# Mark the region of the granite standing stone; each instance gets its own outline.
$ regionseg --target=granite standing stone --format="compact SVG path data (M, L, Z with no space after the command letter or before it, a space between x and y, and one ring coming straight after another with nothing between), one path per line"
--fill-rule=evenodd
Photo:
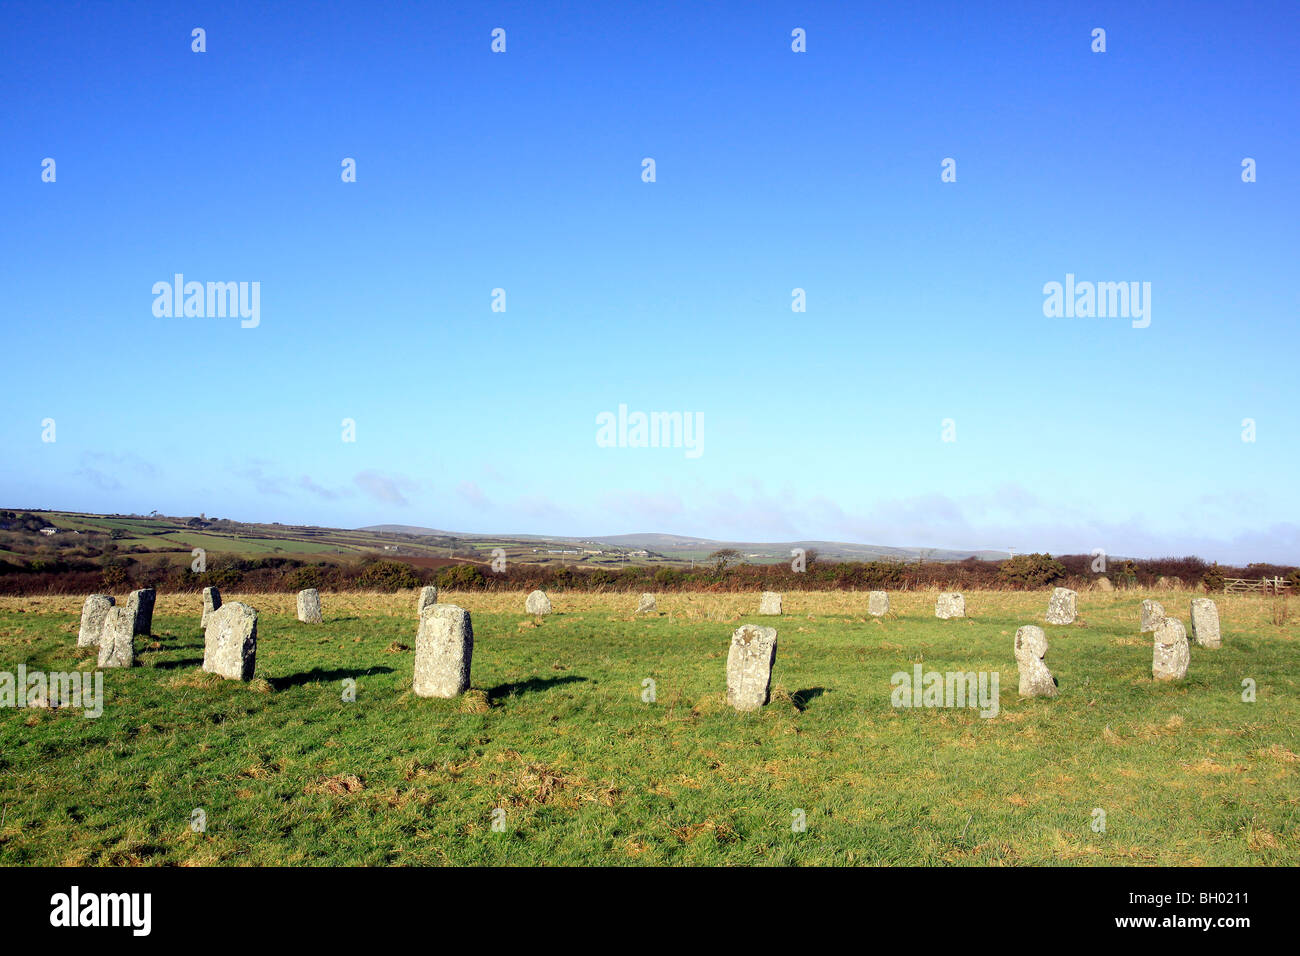
M221 596L217 587L205 587L203 590L203 609L201 619L201 627L206 628L208 622L212 613L219 609L222 605Z
M1053 592L1049 600L1049 604L1046 616L1046 623L1056 625L1067 625L1073 623L1077 615L1077 592L1069 589L1057 587Z
M1161 620L1165 619L1165 612L1163 607L1159 602L1148 599L1142 601L1141 610L1140 632L1144 633L1154 631Z
M147 636L151 634L153 613L156 597L156 590L152 588L146 588L131 592L127 606L133 614L134 635Z
M552 606L550 601L546 594L540 590L535 590L526 597L525 609L526 613L539 616L550 614L552 610Z
M99 668L130 667L134 666L135 649L134 644L134 626L136 615L129 606L114 606L109 608L104 617L99 643L99 651L98 664Z
M1097 590L1110 592L1114 590L1114 586L1107 576L1099 576L1094 582L1094 586Z
M104 619L109 609L115 606L115 598L108 595L97 594L88 596L84 601L77 643L77 647L98 645L103 628Z
M960 618L965 617L965 611L964 596L957 592L944 592L939 595L936 604L935 614L937 618L943 619Z
M423 613L425 608L434 605L438 603L438 590L436 586L425 586L420 589L417 601L417 616Z
M312 624L323 623L320 594L316 588L301 590L297 596L297 617L300 622Z
M782 595L778 593L767 591L761 595L759 613L761 615L782 615Z
M1182 679L1186 675L1189 663L1190 652L1184 625L1177 619L1164 617L1155 626L1152 674L1156 681Z
M417 696L448 698L457 696L469 689L473 646L473 635L471 618L468 611L452 604L434 604L421 611L414 656L414 670L413 691Z
M1198 646L1209 648L1221 648L1221 639L1219 617L1215 602L1208 598L1196 598L1191 601L1191 623L1193 639Z
M868 606L868 613L873 616L880 617L888 613L890 607L888 594L884 591L873 591L869 593Z
M1031 625L1018 628L1014 640L1014 651L1019 677L1019 694L1023 697L1055 697L1058 693L1058 687L1050 671L1045 664L1043 659L1048 649L1048 645L1043 628Z
M649 613L656 612L657 608L655 595L650 593L645 593L640 596L637 608L637 613Z
M205 634L203 670L230 679L248 681L254 678L258 612L249 605L239 602L231 602L223 605L209 616Z
M770 698L770 681L777 648L777 632L775 628L746 624L733 632L727 661L727 703L739 711L754 711L767 704Z

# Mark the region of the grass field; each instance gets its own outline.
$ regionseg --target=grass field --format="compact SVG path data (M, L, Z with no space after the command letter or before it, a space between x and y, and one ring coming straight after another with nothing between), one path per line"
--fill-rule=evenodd
M50 523L66 531L91 532L123 532L126 536L115 540L117 547L124 550L143 549L163 554L171 554L189 564L191 548L200 547L212 553L255 558L274 554L306 556L357 555L368 552L380 552L397 538L362 531L271 525L240 525L237 530L213 531L188 528L177 518L119 518L63 512L42 512ZM402 545L407 551L435 556L446 552L446 546L403 537ZM81 542L67 535L51 539L37 539L39 544L74 547Z
M485 563L493 559L492 549L501 547L509 560L544 565L577 565L614 568L625 566L630 556L622 549L606 545L595 549L603 553L591 554L572 542L556 542L543 539L527 540L463 538L446 534L414 534L308 526L253 524L223 522L207 528L189 526L179 517L115 517L81 513L48 511L39 513L42 520L66 533L47 538L31 532L14 539L26 545L26 554L21 550L7 552L21 561L30 558L40 549L75 549L91 542L69 532L123 535L113 540L116 548L139 556L143 551L166 556L177 563L190 564L192 548L202 547L213 557L221 555L255 559L270 556L353 559L366 554L435 558L451 557L453 549L459 557L469 556ZM639 560L649 565L689 566L689 554L684 559L650 556ZM551 552L579 550L577 554Z
M556 613L539 622L521 613L524 594L443 594L474 614L473 692L453 701L419 699L411 695L415 595L324 594L325 625L298 624L292 595L226 595L260 609L257 679L248 686L203 674L198 595L160 595L151 639L139 638L137 668L106 672L104 715L88 720L77 710L0 709L0 864L35 864L923 864L1295 865L1300 862L1299 625L1274 623L1271 599L1219 597L1225 646L1216 652L1193 647L1187 680L1167 686L1151 682L1151 637L1137 633L1139 600L1152 595L1186 623L1191 593L1083 593L1078 624L1046 628L1060 698L1019 700L1012 642L1017 625L1042 622L1047 593L967 592L967 620L937 621L931 592L893 594L889 618L866 617L866 593L786 593L783 618L757 618L757 595L660 595L658 616L635 617L636 595L552 594ZM91 669L94 659L76 648L79 598L0 598L0 671ZM919 662L928 670L999 671L1000 713L986 720L972 710L891 708L891 675ZM729 632L743 622L775 624L780 632L771 704L757 714L737 715L724 702ZM1257 701L1242 702L1242 678L1256 681ZM206 813L206 833L191 831L192 810ZM641 700L646 677L656 681L656 703ZM346 678L357 681L356 702L341 700ZM1105 810L1105 832L1093 831L1094 808ZM806 832L792 832L796 810L806 814ZM504 833L491 828L496 809L504 810Z

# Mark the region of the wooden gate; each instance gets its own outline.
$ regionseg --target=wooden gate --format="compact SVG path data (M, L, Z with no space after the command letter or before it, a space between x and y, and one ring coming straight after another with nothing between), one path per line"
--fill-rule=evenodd
M1255 579L1224 578L1224 592L1229 593L1249 593L1280 594L1285 592L1290 586L1289 582L1278 576Z

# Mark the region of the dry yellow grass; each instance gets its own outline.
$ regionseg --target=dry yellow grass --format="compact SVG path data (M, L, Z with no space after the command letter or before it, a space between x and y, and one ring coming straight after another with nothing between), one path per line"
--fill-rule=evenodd
M658 616L685 620L730 621L756 616L759 595L754 593L664 592L657 596ZM1203 593L1189 589L1137 589L1108 592L1092 590L1081 596L1079 626L1087 626L1090 616L1100 621L1112 620L1111 615L1130 616L1133 603L1146 597L1159 601L1169 615L1189 623L1189 601ZM783 616L787 623L819 614L865 616L868 591L784 591ZM393 592L321 592L325 614L380 613L415 618L417 590ZM1050 589L1033 591L970 590L965 593L967 618L978 620L982 614L1013 614L1035 619L1042 616ZM1248 594L1213 594L1222 621L1253 627L1271 627L1281 638L1294 639L1295 628L1272 625L1273 596ZM549 593L555 613L583 613L600 610L633 614L639 597L638 593L558 591ZM445 591L440 591L439 600L475 611L522 614L527 591ZM0 611L79 615L85 597L81 595L0 596ZM292 593L258 593L224 592L223 602L242 601L270 614L296 614L296 596ZM930 614L940 588L890 592L891 616ZM154 613L167 615L202 614L200 593L159 594ZM119 605L126 602L127 594L116 594ZM75 633L74 622L66 626Z

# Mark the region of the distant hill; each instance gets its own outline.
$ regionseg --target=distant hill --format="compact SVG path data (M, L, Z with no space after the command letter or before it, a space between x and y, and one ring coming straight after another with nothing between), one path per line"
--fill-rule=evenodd
M643 550L666 558L680 560L699 560L720 549L732 548L753 561L788 561L792 549L816 550L822 559L853 561L891 560L914 561L921 558L942 562L957 562L973 557L990 561L1007 558L1007 552L992 550L964 550L886 546L819 540L801 540L785 542L750 542L728 541L663 533L638 533L585 537L519 534L491 535L463 532L455 532L409 525L377 525L356 529L363 532L454 538L465 543L488 540L504 542L547 542L572 545L601 545L624 552Z
M383 524L355 529L364 532L416 535L427 535L447 537L452 536L451 532L422 527L396 524Z
M350 565L377 557L400 559L420 567L436 567L452 562L474 562L486 567L503 558L509 563L618 571L631 566L686 569L706 562L710 554L722 549L735 549L749 565L790 564L792 548L814 551L823 562L874 561L958 563L970 559L1000 563L1007 558L1007 551L904 547L809 539L780 542L729 541L657 532L648 532L585 537L457 532L406 524L383 524L353 529L242 521L205 515L121 514L104 515L34 508L0 508L0 575L19 568L25 572L54 565L80 574L108 562L149 562L150 566L190 565L200 550L211 559L285 560ZM1286 575L1290 566L1252 565L1237 576ZM1152 566L1151 575L1182 573L1166 559ZM1107 560L1116 565L1130 559L1110 554Z
M629 566L690 567L707 561L709 555L721 549L735 549L746 563L756 565L790 563L793 548L815 551L822 561L914 561L957 562L970 558L1004 560L1006 552L894 547L816 540L777 542L728 541L663 533L639 533L589 537L518 534L491 535L387 523L358 529L243 522L221 517L158 515L101 515L28 509L0 512L0 560L24 566L34 561L103 559L105 553L139 560L150 554L171 563L189 565L197 548L216 556L236 555L251 559L292 556L315 561L354 562L372 554L421 562L470 561L486 565L503 556L508 562L613 569Z

